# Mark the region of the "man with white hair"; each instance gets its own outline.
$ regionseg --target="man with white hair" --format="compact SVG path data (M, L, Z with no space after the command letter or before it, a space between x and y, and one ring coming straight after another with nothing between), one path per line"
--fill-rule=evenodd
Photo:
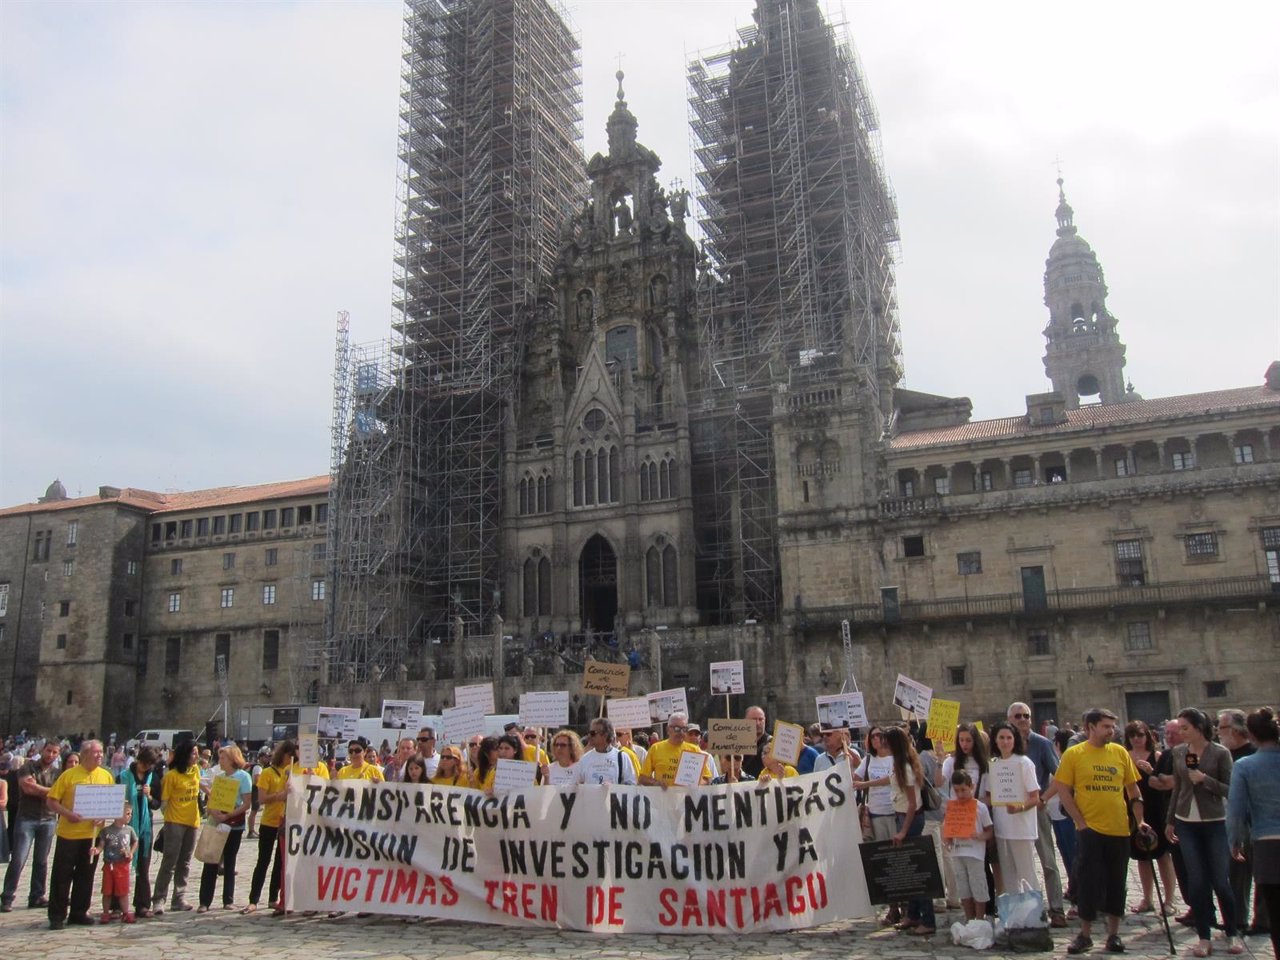
M1057 755L1050 740L1032 730L1032 714L1029 705L1016 701L1008 707L1007 718L1021 733L1024 744L1025 754L1034 764L1041 797L1048 790L1058 769ZM1036 850L1042 864L1051 926L1060 928L1067 926L1064 908L1062 884L1054 847L1053 830L1046 803L1042 801L1037 806L1038 832L1036 842Z
M702 753L699 747L685 739L689 729L688 717L683 712L671 713L666 723L667 739L651 744L640 770L638 780L641 785L666 787L673 786L682 755L687 752ZM701 780L708 783L710 778L705 762Z
M100 822L86 819L74 811L76 789L81 785L110 786L115 782L109 771L102 768L103 746L99 740L87 740L81 745L79 765L66 770L58 777L46 798L47 807L59 815L49 895L48 915L51 929L62 929L67 922L76 925L96 925L89 913L94 882L93 840Z

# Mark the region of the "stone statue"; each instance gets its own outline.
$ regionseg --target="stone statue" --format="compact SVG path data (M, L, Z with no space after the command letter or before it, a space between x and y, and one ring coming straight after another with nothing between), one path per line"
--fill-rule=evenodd
M650 299L652 307L657 308L664 308L667 304L669 283L666 277L660 273L650 279Z
M577 320L580 325L584 325L589 323L593 320L594 312L594 297L592 291L585 289L579 292L577 296L576 310Z
M617 235L622 236L630 233L632 222L632 212L625 199L620 197L614 210L617 231Z
M670 208L672 218L678 223L682 224L687 215L688 203L688 191L684 189L680 189L673 192L670 197Z

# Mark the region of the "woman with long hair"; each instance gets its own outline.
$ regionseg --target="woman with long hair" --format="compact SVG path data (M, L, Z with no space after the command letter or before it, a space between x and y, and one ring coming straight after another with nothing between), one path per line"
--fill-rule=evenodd
M241 913L250 914L257 910L268 866L271 866L269 893L269 903L275 908L282 911L280 901L283 844L277 842L283 825L291 766L298 758L298 748L293 740L283 740L274 748L269 762L259 775L258 783L260 810L257 857L253 871L248 905Z
M872 840L887 840L892 838L897 827L890 786L890 777L893 771L893 759L884 735L884 728L872 724L866 735L866 754L854 773L854 790L862 791L859 810L863 836ZM905 925L900 906L892 903L880 922L882 926Z
M444 785L468 788L472 786L470 778L462 763L462 754L457 746L445 746L439 752L439 761L435 774L431 777L429 782L435 785Z
M942 763L942 777L945 791L949 794L951 777L957 769L969 774L974 786L974 793L976 797L984 786L989 769L989 761L984 740L973 725L964 722L957 727L954 750Z
M1143 800L1144 817L1148 823L1163 824L1166 818L1168 793L1151 787L1150 780L1160 756L1155 738L1147 724L1141 720L1134 720L1125 725L1123 742L1139 773L1139 789ZM1135 845L1130 849L1130 858L1137 863L1143 898L1129 910L1135 914L1151 912L1155 909L1152 897L1154 880L1153 862L1158 866L1165 895L1164 913L1172 917L1176 912L1168 901L1176 884L1174 866L1168 842L1162 831L1156 830L1157 844L1152 850L1144 850Z
M543 784L554 786L573 784L577 782L577 765L582 757L582 742L572 730L560 729L551 738L552 755Z
M1038 835L1039 788L1034 763L1026 756L1021 731L1008 721L1001 721L992 726L990 736L995 748L990 766L992 771L983 790L992 812L995 835L1004 893L1018 893L1025 884L1036 890L1042 889L1036 870L1035 846ZM1011 780L1023 799L1005 802L994 802L994 783L998 776Z
M170 909L180 912L194 908L184 900L190 864L201 819L199 807L201 771L198 761L198 748L194 740L180 742L173 750L169 767L161 782L162 808L164 820L161 836L163 849L161 862L153 892L152 911L157 916L163 914L171 880L173 884L173 896Z
M236 783L236 804L230 812L210 809L209 816L215 822L230 828L223 850L222 858L218 864L204 863L201 875L198 912L207 912L212 903L219 873L223 876L223 909L232 909L234 899L237 855L244 835L246 817L252 799L252 779L246 768L246 762L239 747L233 743L219 749L219 772L213 781L215 785L221 780L230 779Z
M498 757L499 738L491 736L485 736L479 743L474 753L472 769L472 787L492 795Z
M416 753L409 756L404 762L403 777L402 782L421 785L430 783L426 770L426 762Z
M884 731L883 738L893 759L893 768L890 785L892 802L896 819L896 831L892 838L894 844L900 844L907 839L922 836L924 824L920 787L924 774L916 751L907 732L899 727L892 727ZM936 921L931 897L910 898L907 903L907 926L901 929L915 935L928 936L935 933Z
M1227 831L1233 857L1238 861L1243 860L1245 843L1252 841L1252 876L1270 917L1270 935L1275 956L1280 957L1280 728L1274 711L1267 706L1246 716L1246 729L1257 745L1257 752L1234 763L1229 793Z
M1245 948L1237 936L1235 902L1229 878L1230 850L1227 841L1225 818L1233 765L1230 751L1211 740L1215 724L1201 711L1188 707L1177 715L1183 743L1174 748L1173 772L1175 780L1166 818L1166 838L1181 849L1186 872L1189 899L1199 940L1191 955L1206 958L1212 951L1210 918L1215 894L1221 909L1222 926L1229 954L1241 954Z

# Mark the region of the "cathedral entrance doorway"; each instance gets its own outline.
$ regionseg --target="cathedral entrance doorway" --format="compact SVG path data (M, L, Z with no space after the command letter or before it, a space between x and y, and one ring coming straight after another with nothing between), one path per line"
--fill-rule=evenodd
M589 538L582 551L579 564L581 613L584 631L589 626L594 631L609 632L613 630L618 607L618 568L616 554L606 539L598 534Z

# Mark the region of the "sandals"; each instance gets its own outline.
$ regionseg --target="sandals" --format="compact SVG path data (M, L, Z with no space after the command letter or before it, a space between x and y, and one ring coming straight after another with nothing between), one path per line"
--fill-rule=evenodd
M1204 958L1210 956L1212 952L1212 947L1207 941L1200 941L1190 949L1190 955L1199 958Z
M1154 911L1153 905L1148 901L1144 900L1130 908L1130 913L1135 914L1153 913Z
M1241 939L1234 937L1229 937L1227 940L1227 953L1233 955L1238 955L1243 954L1245 949Z
M250 903L240 911L242 915L249 915L255 913L257 910L257 904Z
M1068 954L1076 955L1085 953L1092 949L1093 943L1091 938L1082 933L1078 935L1068 944L1066 949Z

